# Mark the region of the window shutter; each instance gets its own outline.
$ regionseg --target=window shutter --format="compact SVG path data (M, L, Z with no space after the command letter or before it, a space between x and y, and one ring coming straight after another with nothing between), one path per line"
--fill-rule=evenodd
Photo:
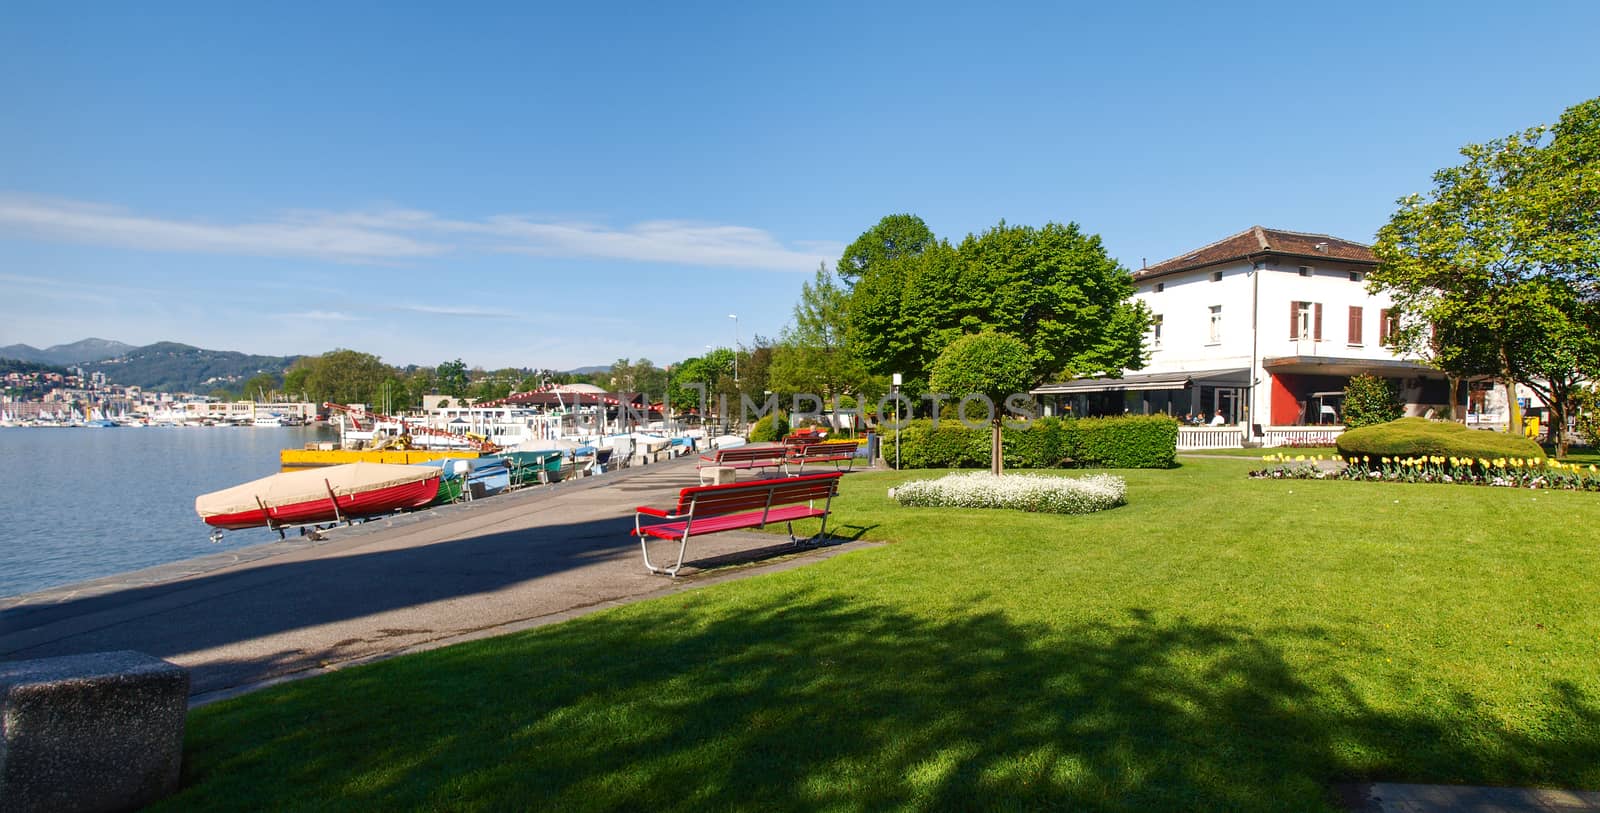
M1313 339L1316 341L1323 341L1322 325L1323 307L1321 303L1315 303L1313 307L1314 308L1313 323Z
M1349 311L1348 338L1348 344L1355 345L1362 344L1363 332L1363 312L1361 306L1350 306Z
M1380 309L1379 344L1387 344L1389 337L1390 317L1391 309Z
M1301 303L1296 301L1290 301L1289 339L1294 340L1299 339L1299 310Z

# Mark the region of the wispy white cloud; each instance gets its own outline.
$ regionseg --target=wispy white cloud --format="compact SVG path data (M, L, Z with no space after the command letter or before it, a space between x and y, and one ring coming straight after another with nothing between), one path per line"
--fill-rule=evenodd
M307 311L281 314L281 318L290 319L337 322L359 321L366 318L345 312L335 311L311 310Z
M625 227L510 214L494 215L479 220L451 219L421 210L397 208L375 211L333 212L294 210L269 218L233 223L155 217L90 203L0 195L0 235L158 251L309 258L352 263L388 262L424 258L461 250L524 254L569 259L594 259L778 271L808 271L839 254L842 245L819 241L797 241L787 245L765 230L746 226L673 220L646 221Z
M144 250L263 256L304 257L349 262L369 262L438 255L448 247L379 227L365 225L343 218L296 212L276 220L239 223L214 223L197 220L164 219L136 214L117 208L79 202L0 196L0 232L63 242L97 244Z
M547 256L612 259L632 261L784 271L812 270L829 253L837 255L841 247L818 251L816 242L788 248L766 231L750 227L671 220L647 221L622 229L589 223L567 222L543 222L517 216L494 216L480 223L449 222L446 227L493 237L492 246L498 250Z
M423 314L476 318L516 318L520 315L509 311L488 309L466 306L443 306L407 304L391 306L390 310Z

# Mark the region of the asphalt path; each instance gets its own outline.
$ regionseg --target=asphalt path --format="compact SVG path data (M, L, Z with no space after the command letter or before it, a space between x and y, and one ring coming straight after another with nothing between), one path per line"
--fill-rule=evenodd
M670 506L678 489L698 482L692 457L337 529L321 542L298 537L0 601L0 661L128 649L161 657L191 670L192 703L209 702L266 685L386 657L552 623L606 607L807 563L865 545L847 541L796 550L784 536L732 531L694 541L680 579L649 574L631 535L635 505ZM671 543L659 543L651 557L677 553Z

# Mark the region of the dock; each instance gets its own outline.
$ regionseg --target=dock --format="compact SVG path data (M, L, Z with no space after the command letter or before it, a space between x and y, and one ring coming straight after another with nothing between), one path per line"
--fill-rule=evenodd
M751 566L683 571L688 577L674 580L647 573L631 531L635 505L670 503L678 489L698 483L693 457L689 457L337 529L321 540L291 538L26 595L0 599L0 657L3 661L132 648L191 669L193 703L211 702L275 683L406 653L531 628L634 601L811 562L867 545L851 541L792 552L785 537L748 532L717 534L695 548L701 566L747 563Z

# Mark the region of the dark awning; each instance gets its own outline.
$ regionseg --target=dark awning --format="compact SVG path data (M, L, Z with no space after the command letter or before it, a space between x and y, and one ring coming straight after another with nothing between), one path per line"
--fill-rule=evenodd
M1271 373L1308 374L1313 375L1352 376L1364 374L1382 377L1413 377L1444 378L1446 374L1437 369L1415 362L1396 359L1370 359L1312 356L1265 357L1262 363L1263 368Z
M1117 391L1181 390L1191 386L1205 386L1243 388L1249 386L1249 370L1245 368L1184 372L1130 374L1120 378L1091 378L1044 385L1029 392L1034 395L1054 395Z

